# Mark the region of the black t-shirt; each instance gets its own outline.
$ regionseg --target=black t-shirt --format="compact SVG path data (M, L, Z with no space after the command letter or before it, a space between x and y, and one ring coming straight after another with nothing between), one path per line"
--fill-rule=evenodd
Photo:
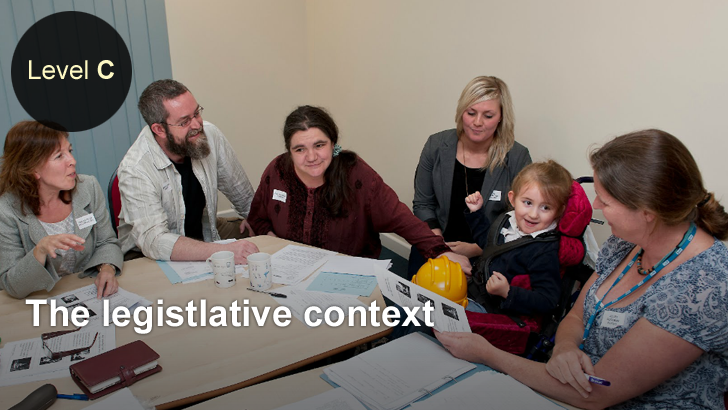
M465 219L464 213L467 209L465 199L468 195L481 190L482 186L487 170L482 170L478 168L467 168L455 159L449 215L446 228L443 234L445 242L460 241L471 243L475 243L470 228ZM466 174L467 176L467 186L468 190L466 193Z
M191 159L185 156L184 162L180 164L173 162L174 166L180 174L183 194L183 198L186 210L185 219L185 236L191 238L199 240L203 240L202 221L203 213L206 203L204 192L200 183L194 174L192 168Z

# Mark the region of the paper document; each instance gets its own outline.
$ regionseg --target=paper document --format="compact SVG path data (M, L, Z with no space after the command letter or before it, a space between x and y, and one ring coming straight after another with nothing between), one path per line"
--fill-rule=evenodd
M204 261L156 261L171 283L193 283L201 281L213 279L214 275L211 266ZM249 278L248 274L247 265L235 264L235 273L241 275L245 278Z
M321 271L335 272L375 276L374 265L376 265L384 269L388 269L391 265L391 259L381 260L360 257L356 257L341 255L335 255L328 259L328 261L321 267Z
M294 245L288 245L271 256L271 262L273 273L273 282L281 284L290 285L297 284L314 272L332 256L337 254L331 251Z
M45 341L48 348L44 347L40 335L36 338L6 343L0 354L0 387L42 380L69 376L69 366L81 360L92 357L115 348L115 327L94 326L88 325L81 330L58 337L52 338ZM56 352L67 351L91 345L98 331L98 337L90 349L58 359L50 359L51 351Z
M298 402L277 408L276 410L367 410L357 399L343 388L336 388Z
M507 375L493 371L484 371L475 374L455 384L427 399L412 404L411 410L469 409L496 410L504 410L511 409L515 410L528 409L551 410L563 410L563 407L540 395L511 377Z
M345 317L348 313L349 307L353 307L360 306L366 308L368 307L356 298L349 295L343 295L320 292L310 292L294 286L286 286L284 287L275 288L275 292L287 295L287 298L273 298L281 305L289 308L293 316L305 324L304 315L306 309L311 306L315 306L321 309L321 313L314 312L310 312L309 319L314 322L317 319L324 320L324 313L328 307L339 306L343 311ZM338 318L337 312L332 312L330 316L331 321L336 322ZM356 324L359 325L359 319Z
M383 295L402 307L423 307L428 300L436 308L431 316L436 330L443 332L471 332L465 312L462 306L443 297L418 285L406 280L391 272L376 266L374 268L377 275L378 284ZM424 322L424 312L419 308L417 318Z
M325 374L335 383L349 392L371 409L384 410L398 410L433 391L451 380L475 368L474 364L454 357L441 346L418 333L413 333L358 355L346 361L335 364L324 370Z
M312 283L305 289L309 291L314 291L343 294L369 297L377 285L377 280L375 276L362 275L334 272L320 272Z
M348 273L360 275L370 275L375 276L374 269L374 264L384 269L388 269L391 265L391 260L378 260L360 257L354 257L342 255L333 255L315 272L302 282L295 286L305 290L316 278L323 271L331 272Z
M145 410L145 408L131 392L128 388L123 388L100 400L98 400L93 404L83 408L86 410Z
M118 288L117 292L101 299L97 299L97 287L93 284L46 299L49 303L52 299L56 301L57 306L63 306L70 310L77 306L83 306L87 308L89 312L89 326L99 324L102 320L103 304L103 300L109 300L109 312L113 311L116 307L121 306L127 307L132 313L138 306L150 306L151 302L139 295L127 291L122 288Z

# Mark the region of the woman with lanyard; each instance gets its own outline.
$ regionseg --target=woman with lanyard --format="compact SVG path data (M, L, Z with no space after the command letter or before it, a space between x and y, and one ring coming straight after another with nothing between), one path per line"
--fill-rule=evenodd
M547 364L536 363L498 350L478 335L461 333L438 333L437 337L453 355L472 361L482 362L549 396L579 407L632 409L655 408L724 408L723 397L728 388L728 251L721 241L728 238L728 215L713 195L704 189L699 169L686 147L674 136L658 130L646 130L618 137L592 153L590 158L594 173L596 197L594 207L601 210L613 233L601 249L595 275L587 282L576 303L559 327L552 357Z

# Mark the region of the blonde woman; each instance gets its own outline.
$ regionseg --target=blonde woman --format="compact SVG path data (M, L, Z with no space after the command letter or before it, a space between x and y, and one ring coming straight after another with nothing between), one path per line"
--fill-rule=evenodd
M429 137L423 149L415 176L415 193L413 203L413 213L427 224L433 232L442 236L454 252L472 258L478 257L483 251L474 241L464 216L465 204L461 199L479 190L485 201L482 211L490 222L507 210L507 195L512 181L521 169L532 162L528 149L515 141L513 105L507 85L500 79L490 76L479 76L470 81L463 90L459 99L455 116L456 128L440 132ZM414 274L424 261L414 248L410 257L410 274Z

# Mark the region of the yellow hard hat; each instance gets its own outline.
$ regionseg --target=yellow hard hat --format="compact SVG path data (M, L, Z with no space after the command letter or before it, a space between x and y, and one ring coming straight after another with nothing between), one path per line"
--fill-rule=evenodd
M467 290L467 281L460 265L456 262L451 261L443 255L434 259L430 259L419 269L417 274L412 277L412 282L421 286L465 307L468 305Z

